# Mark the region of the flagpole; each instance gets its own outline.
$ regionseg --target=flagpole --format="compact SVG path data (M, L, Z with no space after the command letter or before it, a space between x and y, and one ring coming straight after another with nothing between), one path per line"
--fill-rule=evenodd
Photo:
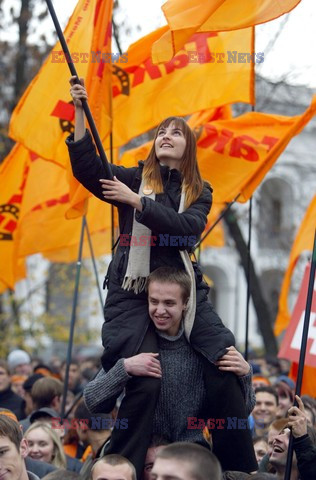
M249 321L250 299L250 291L251 273L250 275L251 267L250 269L251 263L251 246L252 224L252 197L251 195L249 206L248 229L247 257L247 265L246 280L247 284L246 307L246 315L245 334L245 338L244 357L246 361L248 361L249 351ZM253 27L252 46L252 51L254 56L255 48L255 27ZM251 111L255 113L255 94L254 96L254 103L251 107ZM255 68L254 66L254 91L255 89Z
M78 300L79 284L81 268L82 254L85 225L86 226L85 216L83 216L82 219L78 256L76 267L76 273L74 293L70 326L70 331L68 343L66 363L65 377L64 382L63 395L61 409L61 418L63 419L65 414L66 398L68 389L69 379L69 370L71 362L74 333L74 330L76 318L76 309Z
M200 247L201 244L207 237L215 227L225 215L227 212L231 207L237 200L239 198L240 194L238 194L232 202L228 203L227 203L226 207L222 211L216 220L207 231L196 244L195 243L194 250L195 250Z
M305 311L303 329L302 338L299 361L298 367L298 371L296 383L295 395L301 396L301 389L304 370L305 357L306 353L309 326L311 309L314 289L314 285L316 268L316 230L315 228L314 236L314 240L311 264L309 279L308 290ZM290 437L289 442L287 459L284 480L290 480L292 463L293 453L293 439L292 432L290 432ZM295 398L294 405L297 406L297 402Z
M250 273L251 253L251 245L252 223L252 197L250 197L249 209L248 232L247 255L247 272L246 276L247 286L246 311L246 317L245 340L245 344L244 357L247 362L248 360L249 338L249 319L250 297L250 285L251 277Z
M99 298L101 306L101 310L103 310L103 301L101 289L99 281L98 276L97 268L94 254L92 242L88 225L86 218L85 220L85 224L86 230L89 246L91 257L92 262L95 275Z
M111 179L113 178L112 172L106 157L101 141L100 137L98 132L88 104L86 100L81 100L84 111L93 137L100 157L106 172L106 176ZM76 83L80 83L78 75L73 63L71 59L71 55L57 17L51 0L46 0L47 6L54 24L57 34L69 68L72 76L76 76Z

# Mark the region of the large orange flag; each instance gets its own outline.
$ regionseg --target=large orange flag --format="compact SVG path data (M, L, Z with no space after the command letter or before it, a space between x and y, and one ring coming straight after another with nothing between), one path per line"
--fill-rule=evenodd
M68 186L65 169L50 162L47 162L39 157L34 157L27 176L20 218L15 237L17 255L22 258L35 253L41 253L51 259L58 257L60 262L62 257L65 262L76 260L77 250L80 235L81 223L81 218L70 220L65 220L65 212L69 207L69 199ZM108 253L110 249L104 233L110 230L111 220L109 204L100 202L96 197L90 197L87 221L91 235L98 233L103 233L103 240L99 243L95 243L95 256ZM88 243L84 242L83 257L89 257L90 253ZM62 256L59 250L63 252Z
M288 307L288 297L293 270L299 258L303 251L312 251L316 224L316 194L312 200L306 212L298 231L290 254L288 267L283 280L279 301L279 309L275 325L275 334L278 335L287 327L290 319L290 313Z
M0 173L0 181L2 186L0 194L1 209L0 220L0 291L9 288L14 288L15 282L25 276L24 261L26 256L36 253L41 253L51 261L71 262L77 259L81 225L81 218L69 221L65 219L65 213L69 206L69 190L65 169L51 162L44 161L35 154L31 153L20 145L16 145L1 166ZM99 256L110 252L110 206L94 197L90 200L89 211L86 218L91 236L95 256ZM86 238L83 247L83 258L92 256Z
M171 115L186 115L203 109L240 101L254 103L254 66L251 61L244 63L211 63L211 50L227 50L250 53L253 49L253 29L221 33L201 33L194 36L186 43L185 48L170 61L159 67L152 64L150 57L152 44L166 29L162 28L146 36L131 46L126 54L119 59L117 63L112 63L113 102L112 106L113 118L113 147L121 146L134 137L154 127L164 118ZM23 96L12 116L10 128L10 135L43 158L57 162L65 166L67 157L64 141L69 132L73 130L74 106L69 104L69 74L66 65L52 63L50 56ZM105 87L104 95L94 96L101 113L107 110L103 106L104 97L109 92ZM101 124L100 135L104 142L109 133L107 125ZM78 63L79 74L86 77L88 64ZM83 19L70 41L75 40L75 35L84 24ZM85 51L86 47L78 46L76 51ZM84 43L90 46L90 40L86 39ZM71 21L74 22L78 12ZM89 92L89 102L92 100Z
M315 95L310 106L302 115L291 117L250 112L235 118L222 120L218 120L200 124L197 116L195 124L189 119L190 128L195 129L198 137L197 144L197 156L201 172L203 178L210 182L214 190L214 203L222 204L233 201L238 195L238 202L246 202L274 164L293 136L298 134L316 113L316 97ZM138 161L147 157L151 142L124 153L121 160L121 164L128 166L136 165Z
M227 50L242 52L253 52L253 32L251 28L235 32L213 33L200 33L192 36L186 43L181 51L168 62L159 66L153 65L150 57L152 44L167 28L163 27L141 39L130 47L127 53L128 59L126 65L120 65L121 70L113 81L113 141L115 146L120 146L136 136L154 127L168 116L175 115L184 116L205 109L240 101L248 103L254 103L253 83L254 65L251 61L243 63L212 62L212 52Z
M218 31L225 31L245 28L266 22L274 19L293 9L301 0L283 0L282 2L271 0L169 0L161 7L168 23L169 28L153 46L152 54L153 62L157 63L169 61L183 46L192 35L197 32Z
M57 43L49 55L39 72L30 84L12 114L9 133L12 138L43 158L53 161L65 167L68 159L67 150L65 146L65 138L73 131L74 109L69 92L69 83L70 73L59 43ZM106 55L110 55L112 0L80 0L65 30L64 34L79 77L85 78L87 89L89 93L89 104L96 123L99 128L108 134L111 126L110 97L110 58ZM104 101L100 102L100 92L102 92Z

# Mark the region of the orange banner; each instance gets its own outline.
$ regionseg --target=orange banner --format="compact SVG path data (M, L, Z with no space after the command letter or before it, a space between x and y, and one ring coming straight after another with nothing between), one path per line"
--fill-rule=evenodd
M152 54L153 62L157 63L169 61L183 46L192 35L197 32L218 31L230 31L257 25L274 19L292 10L301 0L283 0L281 3L274 0L246 0L248 1L234 0L169 0L161 7L168 23L169 28L153 46Z
M254 102L254 66L252 62L240 63L236 61L212 63L211 50L224 49L245 52L253 51L253 29L221 33L201 33L193 36L186 44L184 50L180 52L169 62L160 66L153 65L150 58L152 44L166 29L162 28L146 36L131 46L126 54L119 58L117 63L112 63L113 125L113 147L121 146L134 137L154 127L164 118L171 115L186 115L203 109L236 102ZM10 136L43 158L48 159L65 166L69 162L64 140L74 127L74 107L69 102L68 68L65 64L53 63L50 55L39 73L32 82L13 113L10 126ZM102 83L103 87L93 89L92 83L86 82L90 101L94 102L94 108L101 119L106 116L108 100L108 88ZM82 33L77 46L72 46L72 50L84 51L91 42L91 20L85 16L69 42L75 42L77 32L89 23L86 34ZM108 122L101 122L99 132L103 142L108 142L109 126ZM88 63L79 62L77 66L79 75L85 77L88 73ZM72 25L80 13L76 12L71 21ZM88 10L93 10L90 2ZM59 47L55 47L53 51L58 51ZM99 91L99 95L90 93Z
M251 28L236 32L212 33L199 33L190 38L181 51L169 62L159 66L153 65L150 56L151 45L166 30L166 26L143 38L131 46L127 52L128 60L117 78L113 80L113 141L115 146L120 146L136 136L154 127L165 118L172 115L184 116L205 109L240 101L248 103L254 103L253 82L254 64L250 62L241 63L235 62L212 62L211 51L222 50L232 50L244 52L252 52L253 38L253 32Z
M1 166L0 175L1 187L0 200L1 204L0 223L0 288L14 288L15 282L26 275L23 268L25 257L36 253L41 253L51 261L66 262L74 262L77 258L82 219L65 220L65 211L70 208L68 186L65 169L51 162L47 162L36 155L31 153L22 146L17 144ZM101 202L93 196L89 202L89 209L86 217L95 256L107 254L111 251L110 233L111 217L109 205ZM83 247L83 258L89 258L91 254L86 235Z
M53 161L65 167L68 161L68 156L65 144L65 139L74 129L74 109L69 92L69 83L70 73L61 47L58 42L48 56L42 67L25 92L14 111L11 118L9 134L12 138L45 159ZM111 115L110 99L111 81L110 71L111 61L110 45L111 39L111 30L112 0L80 0L66 28L64 33L78 76L86 79L86 84L89 95L89 105L98 128L109 133L111 125L110 119ZM102 102L100 102L100 90L102 94Z
M288 297L293 271L300 256L304 251L312 251L316 224L316 194L312 200L306 212L298 231L291 250L288 267L283 280L279 301L279 309L274 330L276 335L278 335L288 326L290 318L290 314L288 306Z

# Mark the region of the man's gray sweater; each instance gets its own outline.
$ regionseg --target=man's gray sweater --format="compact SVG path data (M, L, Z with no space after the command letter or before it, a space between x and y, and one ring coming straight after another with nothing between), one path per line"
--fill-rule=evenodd
M158 332L159 350L162 373L161 389L153 421L153 433L161 435L172 441L182 441L203 442L202 429L188 429L188 417L202 418L206 395L203 377L203 370L201 360L187 341L182 328L174 338ZM125 385L132 377L128 375L124 367L124 359L120 359L109 372L101 370L96 377L85 387L84 398L87 406L91 413L109 412L113 409L116 399L124 389ZM239 378L249 414L253 410L255 399L251 383L251 371L249 374Z

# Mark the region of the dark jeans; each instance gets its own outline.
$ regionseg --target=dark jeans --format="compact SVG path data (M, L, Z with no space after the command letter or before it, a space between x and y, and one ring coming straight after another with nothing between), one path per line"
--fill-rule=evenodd
M253 447L251 431L248 426L247 416L245 402L238 378L233 372L222 372L215 365L210 363L205 357L201 355L201 359L203 364L204 377L204 381L207 393L207 404L205 414L205 423L209 419L214 419L213 425L215 428L209 429L213 442L213 452L220 461L223 470L228 470L248 472L257 470L257 464Z
M119 419L118 426L121 425L121 419L128 419L128 429L113 428L111 440L105 451L105 454L116 453L128 458L136 468L137 478L140 480L143 472L144 463L152 432L153 417L160 390L160 384L161 380L153 377L135 377L127 382L126 389L126 394L120 406L117 418ZM154 353L158 352L157 338L152 325L150 325L140 348L139 353Z
M213 364L208 361L204 356L199 355L203 364L205 385L207 392L207 404L205 412L202 411L205 422L210 418L225 420L223 429L218 428L210 431L213 441L213 451L221 463L223 470L234 470L248 472L257 470L257 463L255 458L250 429L242 429L246 422L239 419L247 419L245 403L237 376L229 372L222 372ZM137 478L140 480L143 471L143 467L152 432L153 417L160 390L160 380L149 377L135 377L127 382L126 394L120 407L118 417L120 426L121 419L128 419L128 426L127 430L113 429L110 445L106 449L106 454L117 453L127 457L134 465L137 472ZM151 323L139 352L158 352L157 338ZM227 429L227 420L229 416L231 427L235 416L237 428Z

